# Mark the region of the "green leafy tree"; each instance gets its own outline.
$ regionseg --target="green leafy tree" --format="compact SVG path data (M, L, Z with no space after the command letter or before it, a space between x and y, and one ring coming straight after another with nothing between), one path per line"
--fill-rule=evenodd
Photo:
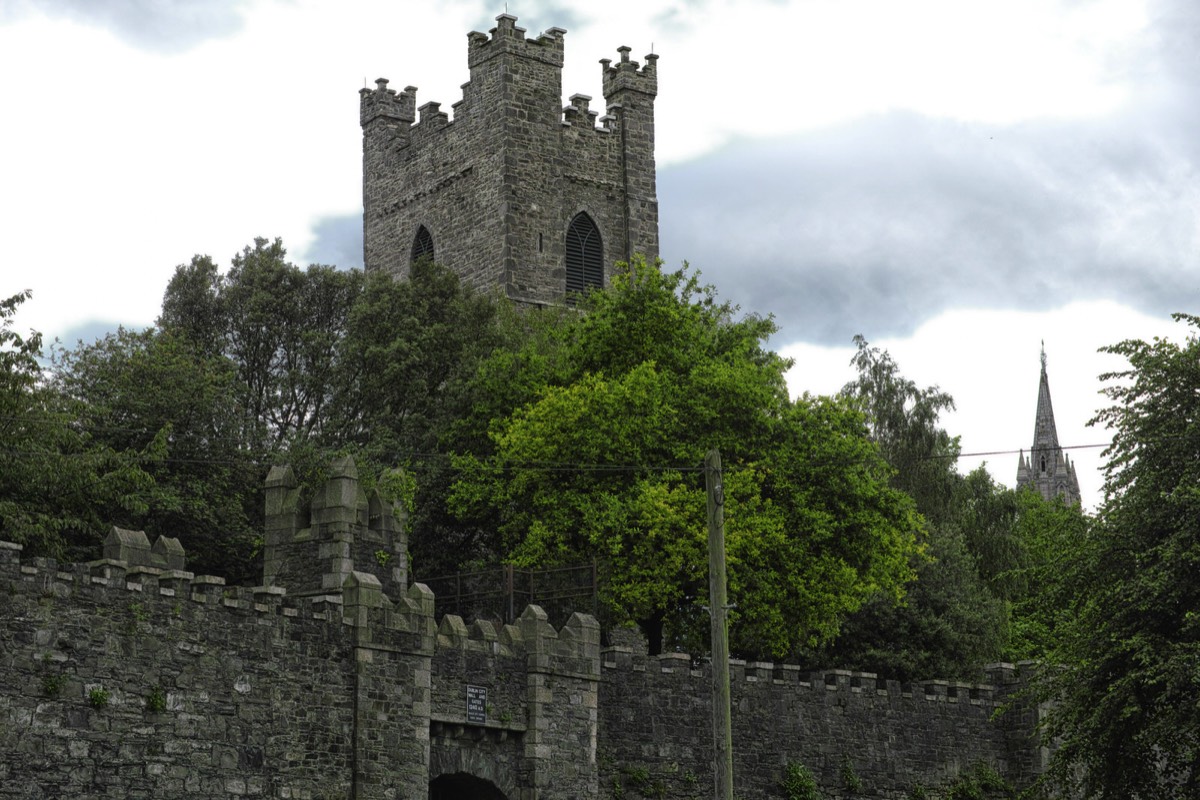
M415 488L409 543L414 567L423 578L454 572L477 560L488 534L479 527L459 524L445 513L445 499L452 476L449 452L469 447L481 435L458 423L470 415L476 394L474 377L482 360L498 352L509 352L521 328L509 305L464 286L452 271L423 258L412 266L408 279L400 282L385 274L368 275L364 290L353 304L339 352L335 397L325 427L325 441L332 447L353 449L367 470L402 467Z
M887 593L877 593L846 621L838 638L822 648L798 653L800 660L813 666L855 668L906 680L934 677L975 677L983 664L998 659L1006 636L1007 606L992 590L985 572L992 562L972 546L984 538L974 529L1000 490L982 469L964 479L954 468L959 452L958 440L938 425L940 414L954 408L952 397L936 387L923 388L901 375L899 367L888 353L872 347L861 337L854 337L858 350L852 361L860 373L842 392L865 412L870 435L891 467L890 485L912 497L929 528L925 549L911 555L911 567L918 576L901 602Z
M782 655L798 642L818 642L833 634L841 617L876 591L901 595L921 526L907 497L887 486L887 468L867 438L862 415L848 401L821 397L788 401L783 375L790 364L762 345L775 328L771 319L739 318L686 268L671 273L637 260L617 274L609 290L594 292L582 303L587 313L558 315L517 353L502 353L479 373L511 407L492 422L485 451L457 459L459 472L450 505L461 517L495 521L500 552L518 565L544 567L596 558L603 565L602 596L612 621L636 620L656 649L664 637L693 648L706 640L707 565L704 485L699 467L708 448L719 447L726 465L725 510L730 597L738 605L731 625L732 648L747 655ZM518 378L512 367L518 363L531 368ZM484 400L476 408L497 409Z
M1067 579L1074 559L1089 548L1090 520L1077 505L1068 505L1060 497L1048 502L1036 491L1027 489L1012 492L1017 510L1013 527L1019 551L1011 568L997 576L996 580L1010 606L1010 632L1003 661L1046 659L1059 640L1059 628L1070 622L1076 587Z
M143 461L154 458L160 445L153 441L138 453L110 447L94 440L89 429L80 425L79 406L44 380L41 369L41 337L36 332L24 338L13 329L13 315L31 293L21 292L0 302L0 456L0 538L24 545L30 554L75 561L95 559L101 543L113 521L107 517L109 509L138 510L145 507L145 494L152 486L153 480L142 468Z
M146 531L149 536L166 535L181 538L193 570L222 575L233 582L252 579L259 569L251 557L261 523L261 486L263 467L241 440L234 365L222 356L201 354L186 338L151 328L141 331L119 330L91 344L80 343L75 349L56 354L54 387L76 402L78 424L88 431L92 443L119 452L153 454L140 458L140 466L151 478L136 506L103 510L109 523Z
M225 341L228 331L228 314L222 306L220 295L224 282L215 262L208 255L195 255L189 264L177 266L164 294L159 318L157 322L159 328L181 336L191 342L197 353L208 357L225 354Z
M1085 798L1187 798L1200 796L1200 580L1200 440L1200 316L1174 315L1192 328L1184 342L1127 340L1102 350L1128 359L1128 369L1100 376L1110 384L1103 390L1112 403L1094 418L1114 431L1106 465L1105 500L1097 521L1066 569L1070 612L1048 657L1062 668L1046 671L1045 696L1055 700L1047 731L1059 742L1052 775Z
M954 517L957 510L957 494L961 480L955 469L960 450L958 438L951 435L938 425L941 414L955 409L953 398L936 386L922 388L901 374L899 366L888 352L872 346L859 334L853 338L857 351L850 362L858 371L858 377L843 388L842 393L857 400L866 414L871 437L878 445L885 459L895 470L891 484L912 496L925 517L935 523Z
M291 446L319 438L337 390L339 348L345 337L351 309L362 293L363 275L357 271L339 271L329 266L311 265L304 271L287 261L282 241L259 238L234 257L228 274L221 275L210 258L198 255L188 264L178 266L165 294L158 326L187 339L201 355L223 355L235 365L243 444L261 453L284 452Z

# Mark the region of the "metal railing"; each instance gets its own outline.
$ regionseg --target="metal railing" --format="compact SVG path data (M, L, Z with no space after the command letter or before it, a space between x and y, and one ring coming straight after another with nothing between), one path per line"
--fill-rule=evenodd
M545 610L553 624L560 627L575 610L595 615L598 611L597 567L594 563L536 570L503 565L488 569L427 578L416 578L417 582L427 585L434 593L436 615L457 614L469 624L478 618L508 624L514 623L528 604L537 604Z

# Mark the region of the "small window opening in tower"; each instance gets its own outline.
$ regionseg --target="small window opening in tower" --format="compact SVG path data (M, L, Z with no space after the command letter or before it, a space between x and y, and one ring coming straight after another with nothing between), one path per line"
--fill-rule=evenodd
M599 230L587 212L580 212L572 220L568 228L566 239L566 289L568 302L572 301L572 296L584 293L592 288L603 287L603 249Z
M431 234L425 226L421 225L415 235L412 247L410 263L415 263L421 259L427 257L432 261L434 258L434 244Z
M1046 473L1046 461L1045 456L1042 456L1040 460L1040 466L1041 472Z
M543 234L539 232L538 237L538 249L539 253L544 251L544 247Z

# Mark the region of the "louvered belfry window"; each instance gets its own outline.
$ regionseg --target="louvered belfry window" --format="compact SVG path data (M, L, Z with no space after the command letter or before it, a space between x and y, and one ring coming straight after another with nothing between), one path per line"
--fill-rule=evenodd
M434 258L434 245L432 236L424 225L419 227L413 242L411 257L411 263L415 263L419 260L425 257Z
M603 287L603 252L600 234L594 222L587 213L581 212L573 218L568 228L566 242L566 290L568 297L584 293L592 288Z

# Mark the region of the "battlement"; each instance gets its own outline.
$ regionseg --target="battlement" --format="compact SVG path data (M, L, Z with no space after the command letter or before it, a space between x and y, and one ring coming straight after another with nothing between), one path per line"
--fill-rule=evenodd
M526 29L516 26L517 17L505 13L496 18L497 25L486 34L479 32L468 32L468 66L473 70L478 66L502 54L510 54L532 59L561 68L564 56L564 28L552 27L534 38L525 38Z
M376 489L368 494L361 488L355 463L348 457L333 461L328 479L307 502L302 499L295 475L289 466L276 466L271 469L265 483L265 515L263 584L286 586L291 595L310 595L340 592L348 576L356 571L375 575L389 594L401 596L407 587L407 538L404 512L381 497Z
M338 591L320 596L294 598L281 586L227 587L223 578L108 558L86 563L61 565L51 558L21 559L22 545L0 541L0 574L37 587L43 593L66 599L82 588L103 588L151 602L157 597L173 604L184 599L199 605L271 616L323 620L360 628L418 633L429 637L430 648L528 659L531 666L573 662L580 673L642 673L702 681L707 686L710 663L707 657L698 659L686 653L666 653L656 656L639 655L632 646L612 646L601 649L599 624L591 615L576 613L560 628L555 630L541 606L528 605L515 624L498 626L482 619L467 626L460 615L447 614L434 624L434 595L424 584L413 584L398 598L388 597L376 575L351 571ZM731 684L790 687L800 691L832 692L990 706L1002 703L1036 666L1031 662L989 664L984 668L985 683L935 679L909 683L880 679L877 674L839 669L809 672L795 665L730 659ZM146 538L144 533L115 529L105 544L105 554L111 553L113 539Z
M0 750L25 753L19 768L0 775L0 787L18 779L39 796L79 796L103 789L107 796L194 797L199 787L219 795L273 794L263 786L282 786L279 797L351 796L382 800L400 784L403 796L426 796L433 773L428 762L431 741L439 765L455 758L452 772L461 771L459 748L496 747L504 753L505 784L573 785L572 796L585 796L594 778L595 700L599 677L599 627L593 618L578 614L556 631L541 608L529 607L515 624L498 629L483 622L468 630L457 616L434 623L434 595L421 583L389 597L377 575L351 570L336 593L292 598L283 586L228 587L222 579L109 558L69 566L46 558L21 559L22 546L0 541L0 590L7 597L0 636L8 644L0 700ZM109 537L108 552L121 545L143 562L142 532L120 531ZM468 684L485 698L475 713L467 711ZM592 764L590 773L559 769L580 759Z
M77 564L61 564L50 558L21 559L22 545L0 541L0 579L9 578L15 587L23 584L39 594L67 600L86 592L104 592L104 596L92 596L92 603L124 608L137 603L137 616L148 620L156 613L180 618L182 601L220 613L250 613L261 617L320 621L361 630L356 639L360 644L385 641L394 633L419 634L425 643L417 648L431 653L439 649L469 651L509 657L526 657L530 666L548 668L555 664L569 665L570 671L599 675L600 629L594 617L576 612L560 630L549 624L545 610L530 604L514 625L495 626L483 620L467 627L460 616L448 615L435 625L433 593L424 584L412 584L401 597L389 598L375 574L351 572L337 592L309 597L290 597L285 587L269 585L229 587L222 578L108 558ZM126 536L146 538L143 532L120 531Z
M611 59L601 59L603 78L603 94L610 104L618 101L618 94L625 91L633 91L652 96L657 96L657 65L658 55L652 53L645 56L646 66L639 68L638 62L630 60L631 47L623 46L618 48L619 58L615 66Z
M377 78L375 90L364 87L360 92L360 124L364 127L377 120L382 120L398 128L403 131L416 120L416 97L417 87L409 86L400 92L388 88L389 81L384 78Z
M752 662L732 657L729 661L731 685L753 690L754 685L780 687L789 691L836 692L873 697L967 704L995 708L1006 702L1013 689L1033 668L1032 661L1019 664L997 663L984 667L985 682L978 683L938 679L925 680L911 683L882 679L875 673L837 669L809 672L796 665L767 662ZM656 656L636 655L633 647L613 646L601 650L601 661L604 672L618 677L624 672L674 676L678 680L696 680L698 692L710 681L711 662L708 658L696 659L685 653L666 653Z
M930 680L907 683L882 679L874 673L838 669L811 672L794 665L729 659L735 774L742 784L762 787L768 797L789 762L806 764L822 788L837 797L848 764L875 797L903 797L920 784L933 792L979 764L988 766L1020 788L1044 768L1044 754L1037 746L1038 709L1023 692L1031 665L992 664L984 669L981 682ZM600 711L610 761L621 766L601 781L616 780L634 770L668 787L670 797L687 786L678 776L678 764L687 762L704 742L697 732L711 730L711 661L681 652L650 656L635 644L603 649Z
M142 567L150 567L169 570L184 570L186 565L186 557L184 549L177 538L159 536L151 547L145 532L125 530L114 526L103 544L104 558Z

